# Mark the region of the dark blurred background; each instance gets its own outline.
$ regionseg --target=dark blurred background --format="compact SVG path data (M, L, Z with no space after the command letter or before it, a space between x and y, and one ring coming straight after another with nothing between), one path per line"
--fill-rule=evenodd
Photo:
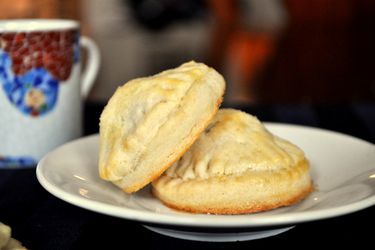
M117 87L132 78L152 74L190 60L202 61L214 67L223 74L227 81L226 102L230 104L245 103L318 103L373 102L375 98L375 0L369 0L213 0L33 0L0 0L0 18L67 18L76 19L82 22L82 33L94 38L100 47L103 58L102 64L96 84L89 97L92 101L106 101Z

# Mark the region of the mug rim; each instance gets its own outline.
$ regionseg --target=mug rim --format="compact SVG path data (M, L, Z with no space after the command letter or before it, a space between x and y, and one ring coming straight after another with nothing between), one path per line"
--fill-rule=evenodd
M80 25L78 21L71 19L40 19L34 18L36 19L14 19L0 20L0 33L9 32L37 32L37 31L41 32L59 30L74 29L78 29Z

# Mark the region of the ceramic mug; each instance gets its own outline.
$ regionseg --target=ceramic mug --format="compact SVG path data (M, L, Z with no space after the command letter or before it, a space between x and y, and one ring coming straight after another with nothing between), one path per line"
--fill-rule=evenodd
M45 19L27 19L23 20L0 20L0 158L0 168L35 166L42 156L59 145L78 137L82 135L82 99L86 97L92 85L97 74L100 61L100 55L97 47L93 41L86 37L80 36L79 23L73 20ZM87 62L84 69L81 73L81 58L80 53L81 47L87 50Z

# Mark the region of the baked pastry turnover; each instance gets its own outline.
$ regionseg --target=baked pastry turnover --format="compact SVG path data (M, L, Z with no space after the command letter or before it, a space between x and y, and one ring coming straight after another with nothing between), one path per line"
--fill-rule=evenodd
M158 179L152 183L154 195L169 207L195 213L232 214L241 214L262 211L293 204L299 201L312 191L312 183L309 173L309 164L304 155L303 151L293 144L270 133L259 121L256 117L234 109L221 109L199 138L180 160L171 167Z
M170 69L153 76L131 80L115 92L102 112L100 119L100 137L99 170L100 177L114 183L128 193L137 191L159 176L185 153L207 126L216 113L221 103L225 87L225 82L221 75L213 69L201 63L189 62L174 69Z

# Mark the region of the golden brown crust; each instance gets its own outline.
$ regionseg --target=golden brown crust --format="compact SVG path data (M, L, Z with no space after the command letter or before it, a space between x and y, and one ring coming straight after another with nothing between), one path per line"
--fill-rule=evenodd
M282 170L277 173L263 173L259 175L251 173L244 174L240 176L232 176L224 178L216 177L204 181L200 180L191 180L190 183L184 182L175 185L174 189L171 193L163 192L159 192L160 188L154 187L158 185L158 180L154 182L152 192L162 203L171 208L188 212L196 213L219 214L243 214L259 212L274 209L279 207L292 205L300 201L313 191L313 185L308 173L309 165L307 160L303 160L292 170ZM187 189L189 185L198 185L205 185L201 187L201 193L194 190L192 192L195 197L189 197L191 193ZM236 192L227 195L223 198L220 198L220 192L226 192L225 188L229 186ZM251 192L258 190L264 191L260 197L252 197ZM209 197L216 197L217 200L208 201L203 199ZM250 195L243 194L243 190L248 190ZM205 196L199 197L204 192Z
M276 208L293 205L299 202L305 198L309 194L314 190L312 183L311 185L307 187L303 190L297 195L286 200L267 204L255 204L252 206L248 207L228 208L222 207L224 208L215 208L211 207L203 208L196 208L185 206L179 206L175 204L169 203L163 200L158 197L154 189L152 189L152 194L161 200L161 202L170 208L182 211L193 213L219 214L224 215L232 215L245 214L254 213L271 210Z

